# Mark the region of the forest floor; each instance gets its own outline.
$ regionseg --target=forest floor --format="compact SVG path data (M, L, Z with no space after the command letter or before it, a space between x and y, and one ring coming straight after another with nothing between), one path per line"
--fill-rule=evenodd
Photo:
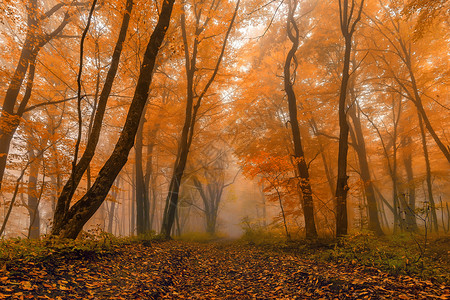
M107 251L101 252L83 249L73 249L67 252L57 251L45 256L38 255L33 258L15 257L7 261L0 260L0 299L450 299L450 286L446 283L405 275L394 275L374 267L365 266L355 261L335 261L317 260L296 251L275 249L244 242L220 241L205 243L182 241L144 241L111 246Z

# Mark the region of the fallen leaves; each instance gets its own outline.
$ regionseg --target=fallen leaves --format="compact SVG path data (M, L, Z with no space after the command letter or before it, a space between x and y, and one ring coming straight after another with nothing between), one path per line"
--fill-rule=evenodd
M416 299L449 299L450 290L447 285L440 285L406 276L395 277L373 268L368 268L353 264L335 263L321 263L304 259L301 255L287 254L236 243L221 243L203 244L171 241L156 244L150 247L139 244L125 245L108 254L83 256L82 252L76 257L55 254L47 258L31 262L18 260L8 262L7 267L0 275L0 299L25 299L29 297L37 299L219 299Z

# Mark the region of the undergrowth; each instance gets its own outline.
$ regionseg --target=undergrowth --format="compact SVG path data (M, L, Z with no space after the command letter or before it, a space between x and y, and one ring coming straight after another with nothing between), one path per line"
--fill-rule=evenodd
M267 231L255 230L245 232L241 240L249 244L272 249L273 250L294 253L313 260L354 265L362 265L376 268L394 275L408 275L443 283L450 283L450 236L429 238L425 240L419 236L407 234L378 237L369 232L360 232L337 239L333 238L325 238L312 240L298 239L289 241Z
M155 239L155 234L151 232L147 234L129 237L117 237L100 229L95 229L87 231L83 231L77 239L64 239L53 236L43 236L41 239L33 240L21 238L0 239L0 267L10 261L19 260L28 261L49 259L49 257L58 256L83 257L89 257L105 255L113 252L117 249L126 244L141 244L145 246L151 246L152 241Z
M435 237L424 240L419 236L407 235L398 235L379 237L367 232L362 232L349 235L339 239L327 238L312 240L298 239L288 240L278 231L269 231L262 228L249 227L244 232L243 237L236 243L244 243L251 246L263 248L272 251L280 251L287 252L318 261L352 265L361 265L375 268L396 275L408 275L443 283L450 283L450 236ZM110 254L126 244L138 244L149 246L156 242L163 241L154 232L133 237L119 238L98 229L88 232L84 232L75 240L45 237L39 240L17 239L0 240L0 267L17 260L30 261L48 259L55 256L86 257L97 257ZM211 235L204 233L188 233L175 239L184 242L196 242L205 243L226 240L225 235Z

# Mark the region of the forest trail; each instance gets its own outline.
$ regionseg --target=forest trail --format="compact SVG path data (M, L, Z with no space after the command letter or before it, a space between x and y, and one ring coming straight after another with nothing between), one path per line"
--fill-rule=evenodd
M8 263L0 273L0 299L6 299L450 299L450 287L405 276L396 277L372 268L351 264L320 263L302 258L301 254L277 252L271 250L246 244L227 242L201 243L171 241L139 244L122 245L110 253L100 255L93 252L72 252L68 255L56 254L43 260L35 261L16 260Z

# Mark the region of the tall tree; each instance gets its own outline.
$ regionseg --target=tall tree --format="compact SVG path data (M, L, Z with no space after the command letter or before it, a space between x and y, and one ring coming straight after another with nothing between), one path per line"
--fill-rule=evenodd
M378 215L378 209L372 180L369 165L367 158L367 154L366 145L362 129L359 107L359 103L357 101L349 110L349 115L352 121L353 127L350 127L350 132L355 150L357 154L360 168L360 176L363 183L364 193L367 200L369 217L369 229L379 235L383 235Z
M137 234L144 234L150 230L150 210L149 191L149 187L144 177L143 162L143 130L146 117L142 117L139 126L138 131L136 135L135 150L135 161L136 197L136 214ZM145 108L143 114L145 116Z
M54 215L54 227L58 228L69 208L72 198L83 175L89 166L92 159L95 153L95 150L99 140L103 120L108 100L118 68L121 54L126 36L133 6L133 0L127 0L126 7L124 13L121 27L114 51L112 55L111 64L107 74L99 100L93 121L92 129L89 135L89 139L84 152L79 161L74 160L70 177L67 181L58 199Z
M220 53L212 73L198 96L195 89L195 76L199 69L197 64L199 45L201 41L200 34L206 29L208 24L218 8L220 1L214 0L210 3L209 13L206 17L202 16L203 6L196 2L192 7L194 11L195 20L194 39L192 47L192 53L190 53L186 25L186 3L182 5L181 24L182 35L185 54L185 65L187 82L186 99L186 107L185 120L180 139L177 157L175 163L167 197L164 212L161 233L169 239L176 214L181 183L194 133L195 126L197 121L197 115L202 101L214 80L219 70L220 65L224 55L228 39L238 12L240 0L237 1L234 12L226 32L222 45ZM194 106L195 97L197 100Z
M61 33L70 21L72 14L68 8L76 6L80 7L86 5L75 1L67 4L62 2L55 5L47 11L43 13L36 0L28 0L26 4L27 16L27 25L26 34L19 59L8 86L3 103L0 118L0 191L7 162L7 157L9 152L12 139L20 123L20 119L26 110L27 106L32 94L36 60L41 49ZM48 25L44 22L50 23L50 19L59 13L63 8L67 8L63 15L62 19L56 27L50 33L46 33L45 29ZM21 101L18 100L24 82L26 77L26 90Z
M296 71L297 61L295 55L299 45L299 39L300 33L294 17L298 2L295 0L288 2L287 34L292 44L292 46L287 55L284 67L284 86L287 96L289 112L289 121L291 128L294 147L294 156L295 164L298 170L299 178L299 184L302 194L303 202L302 204L304 213L306 237L309 238L317 238L317 232L314 217L314 206L308 168L304 154L297 115L297 105L296 96L293 88ZM294 69L291 73L291 66L294 65Z
M431 168L427 143L425 129L423 123L422 115L418 113L419 124L422 146L424 157L426 168L426 178L427 188L428 200L431 212L431 225L432 225L431 229L438 233L438 225L437 220L436 207L433 195L432 181L431 174Z
M391 50L401 62L399 69L394 69L390 59L384 55L379 56L385 64L388 71L398 86L400 86L402 92L415 106L423 121L424 125L447 160L450 164L450 150L449 146L445 144L433 127L427 112L425 108L423 98L425 94L425 89L421 89L418 79L419 63L417 56L420 58L420 51L415 51L412 38L406 38L404 27L408 26L392 16L389 9L395 9L395 7L389 7L383 6L384 17L376 18L370 18L377 30L388 43ZM377 45L377 41L373 42Z
M118 174L127 161L128 155L134 143L136 133L138 129L141 116L148 98L149 89L153 76L153 72L158 52L170 23L174 0L164 0L161 9L158 21L148 43L143 59L134 95L129 108L126 120L121 133L112 154L104 164L91 188L87 191L85 195L71 207L63 217L59 225L53 228L52 234L65 238L76 238L86 222L88 221L103 202Z
M227 183L225 182L227 171L230 167L230 159L226 149L220 149L212 145L208 145L203 152L204 159L198 157L194 166L195 167L199 166L200 170L195 172L191 177L194 186L200 195L203 205L203 209L201 209L205 215L206 223L206 232L212 235L216 234L218 214L224 191L227 187L234 183L239 171L235 175L231 181Z
M403 149L403 160L407 178L406 177L407 183L408 195L405 200L406 207L405 214L406 230L414 232L418 231L418 228L416 218L416 188L413 171L413 165L412 161L413 159L412 154L412 150L413 144L411 136L407 136L402 139Z
M358 8L356 1L351 1L350 5L348 0L339 0L340 23L341 31L345 41L345 49L343 67L339 99L339 126L340 130L339 139L338 168L336 194L336 236L342 236L347 234L348 230L347 199L347 193L349 189L348 184L347 163L349 126L347 120L347 111L348 107L347 98L347 89L350 76L350 65L353 35L356 29L356 26L360 20L365 0L361 0Z

